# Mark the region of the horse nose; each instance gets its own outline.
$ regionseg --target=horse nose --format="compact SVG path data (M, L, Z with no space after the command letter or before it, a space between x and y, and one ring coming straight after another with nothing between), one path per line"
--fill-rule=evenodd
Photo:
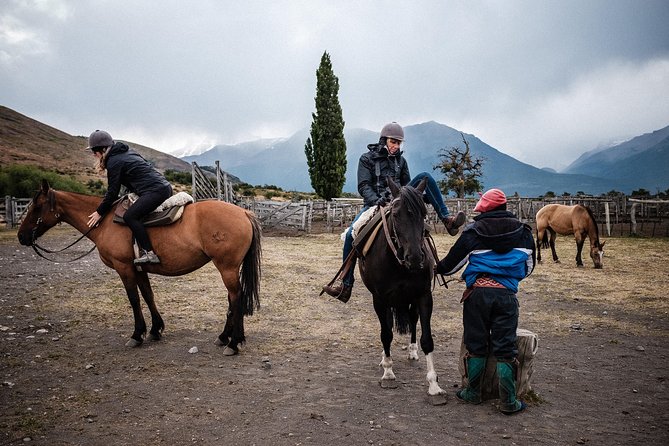
M417 271L422 269L424 265L424 261L425 257L423 253L414 255L410 255L405 258L405 262L407 267L410 271Z
M18 237L20 244L25 246L29 245L29 244L26 237L25 236L22 232L18 232Z

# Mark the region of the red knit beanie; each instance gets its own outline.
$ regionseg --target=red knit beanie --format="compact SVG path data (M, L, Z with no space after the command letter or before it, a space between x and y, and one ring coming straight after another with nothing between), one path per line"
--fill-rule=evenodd
M507 203L506 195L501 190L497 189L491 189L482 194L480 199L476 205L473 211L480 212L486 212L496 208Z

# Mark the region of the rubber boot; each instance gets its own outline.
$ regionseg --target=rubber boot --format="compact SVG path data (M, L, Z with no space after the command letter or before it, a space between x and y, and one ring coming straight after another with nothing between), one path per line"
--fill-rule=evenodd
M481 386L484 374L485 374L486 358L484 357L479 357L467 356L465 360L467 379L468 377L468 386L456 392L456 397L461 400L469 403L476 404L481 403Z
M515 370L514 363L497 361L497 372L499 383L500 411L507 415L515 414L523 410L527 407L525 403L517 399L516 395Z

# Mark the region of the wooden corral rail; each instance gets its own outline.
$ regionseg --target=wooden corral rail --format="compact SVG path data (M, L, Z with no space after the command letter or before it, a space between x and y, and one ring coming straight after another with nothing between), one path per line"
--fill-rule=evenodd
M4 219L4 222L8 228L14 228L19 224L32 199L28 198L16 198L9 196L5 196L5 200L0 204L0 220Z
M215 174L216 184L212 183L211 179L212 174L201 169L196 162L192 162L192 195L196 202L207 199L213 199L225 201L234 204L237 200L232 185L227 176L227 174L220 169L219 161L215 161L216 172Z
M285 202L266 200L262 201L248 200L241 200L238 205L253 212L259 219L263 228L274 228L278 227L294 229L300 231L311 232L313 216L313 201L289 202Z

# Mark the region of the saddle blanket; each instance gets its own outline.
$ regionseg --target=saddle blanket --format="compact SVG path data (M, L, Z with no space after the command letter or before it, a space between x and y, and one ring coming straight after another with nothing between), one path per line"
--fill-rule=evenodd
M347 228L340 236L341 240L345 242L346 235L349 229L353 230L352 231L352 235L353 239L355 239L361 228L364 227L367 222L369 222L379 209L379 206L372 206L361 214L360 218L353 224L353 228Z
M193 197L189 194L185 192L178 192L177 194L173 195L166 200L156 208L153 212L157 213L162 212L167 209L178 206L183 206L189 203L193 203L194 201ZM127 195L127 196L131 204L135 202L139 197L136 193L131 193Z

